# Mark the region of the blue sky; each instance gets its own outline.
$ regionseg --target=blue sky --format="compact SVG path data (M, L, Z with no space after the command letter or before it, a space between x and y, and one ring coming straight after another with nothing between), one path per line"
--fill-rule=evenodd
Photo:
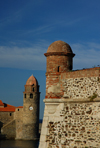
M45 97L45 81L46 63L46 59L43 54L46 52L49 45L53 42L57 40L61 40L67 42L71 47L73 51L76 55L74 59L73 69L77 69L88 68L100 65L99 59L100 53L100 0L55 0L0 0L0 99L4 102L8 103L12 105L18 106L23 104L23 96L24 86L28 78L33 74L37 79L40 85L41 96L40 100L40 119L43 115L44 105L43 100Z

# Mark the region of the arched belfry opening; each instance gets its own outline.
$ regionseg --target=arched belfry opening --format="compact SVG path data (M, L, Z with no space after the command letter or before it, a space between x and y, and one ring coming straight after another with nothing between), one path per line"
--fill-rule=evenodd
M31 98L33 98L33 94L31 92L30 97Z

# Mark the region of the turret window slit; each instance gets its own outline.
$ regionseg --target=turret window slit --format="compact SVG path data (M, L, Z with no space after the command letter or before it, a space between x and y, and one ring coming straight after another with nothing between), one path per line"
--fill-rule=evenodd
M58 66L57 71L58 72L59 72L60 66Z

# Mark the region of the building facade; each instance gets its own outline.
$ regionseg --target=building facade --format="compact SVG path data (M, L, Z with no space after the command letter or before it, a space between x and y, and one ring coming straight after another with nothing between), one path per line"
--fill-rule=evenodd
M3 103L0 99L0 119L1 135L0 133L1 138L14 139L31 140L35 140L39 138L39 105L40 95L38 82L34 76L30 76L26 83L25 87L25 91L23 93L23 106L16 107Z
M39 148L91 148L89 147L95 148L99 148L100 146L100 67L98 67L87 69L73 71L72 69L73 65L73 58L75 55L72 50L70 46L66 43L62 41L54 41L48 48L47 53L43 54L45 55L47 59L46 78L46 95L44 101L45 105L43 122L42 124L42 128Z

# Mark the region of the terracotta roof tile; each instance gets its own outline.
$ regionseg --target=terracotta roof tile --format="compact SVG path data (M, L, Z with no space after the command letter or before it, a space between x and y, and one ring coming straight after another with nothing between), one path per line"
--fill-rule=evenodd
M7 112L15 112L15 108L3 107L5 108L0 108L0 111Z
M0 106L4 106L3 102L0 100Z
M15 108L17 107L4 103L0 100L0 104L1 108L0 106L0 111L7 112L15 112ZM2 107L3 106L5 107Z
M0 100L0 104L1 108L0 106L0 111L5 112L15 112L15 109L18 108L23 108L23 106L19 106L17 107L4 103ZM3 108L1 107L4 106Z

